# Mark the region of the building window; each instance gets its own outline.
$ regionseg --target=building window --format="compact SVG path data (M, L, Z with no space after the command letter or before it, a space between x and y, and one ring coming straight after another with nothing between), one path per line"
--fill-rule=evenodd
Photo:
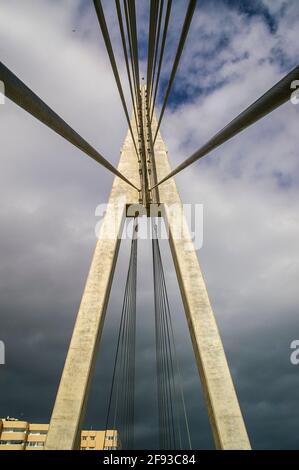
M87 437L86 436L82 436L82 440L85 440L83 441L87 440Z
M19 432L21 433L26 432L26 428L7 428L3 427L2 429L2 433L7 432L11 433L14 432Z
M24 441L20 440L0 440L0 445L20 445L24 444Z
M38 431L30 431L30 435L46 435L48 431L46 430L42 430Z
M94 436L90 436L90 440L95 440L95 437Z
M30 441L26 443L26 446L29 447L43 447L44 445L44 441Z

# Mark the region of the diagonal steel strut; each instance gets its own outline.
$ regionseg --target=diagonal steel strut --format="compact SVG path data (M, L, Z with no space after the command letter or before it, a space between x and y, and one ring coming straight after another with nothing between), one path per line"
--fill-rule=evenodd
M0 61L0 78L4 83L6 96L14 102L46 125L96 161L117 176L137 190L139 189L134 185L124 176L108 161L98 152L74 130L57 114L43 101L32 91L12 72Z
M280 106L290 99L291 93L291 86L292 82L299 78L299 66L297 66L288 74L263 95L240 114L214 136L193 154L157 183L152 189L157 186L166 181L196 161L224 143Z

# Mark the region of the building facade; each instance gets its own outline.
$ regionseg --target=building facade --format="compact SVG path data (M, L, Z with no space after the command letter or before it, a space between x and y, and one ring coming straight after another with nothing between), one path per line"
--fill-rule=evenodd
M6 418L0 418L0 450L43 450L49 426L48 424L40 424L30 423L26 421L22 421L10 417ZM116 430L99 431L97 430L83 430L81 433L81 441L80 450L117 450L121 449L118 433Z

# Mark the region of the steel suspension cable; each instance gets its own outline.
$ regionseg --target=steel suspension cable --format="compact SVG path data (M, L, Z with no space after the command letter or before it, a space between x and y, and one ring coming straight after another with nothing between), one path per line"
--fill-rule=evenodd
M164 362L164 349L162 348L161 335L161 324L159 312L161 307L160 285L157 281L158 274L157 269L157 255L156 244L154 241L152 245L153 253L153 262L154 284L155 293L154 297L155 301L155 321L156 343L156 357L157 377L157 381L159 424L159 445L160 449L169 448L168 441L167 427L168 407L168 401L165 401L165 383Z
M169 421L168 425L170 430L170 449L176 449L176 438L175 423L176 419L175 412L175 400L173 390L173 374L172 359L171 352L169 348L169 340L165 315L164 306L163 291L161 283L161 271L159 274L158 280L161 286L161 299L162 327L162 331L164 347L165 357L164 361L165 361L167 375L166 378L166 384L167 392L169 403L169 415L168 417Z
M94 4L100 26L106 48L110 61L114 76L117 86L123 107L133 142L136 153L138 158L138 152L134 136L126 103L123 91L115 58L105 17L103 9L101 0L94 0Z
M117 373L119 366L118 358L119 356L119 352L123 344L124 326L127 311L128 293L129 289L130 269L128 269L125 291L120 324L118 335L116 351L113 370L112 379L108 403L106 420L104 442L105 442L107 430L108 430L109 420L111 409L112 404L115 382L117 379L116 392L116 400L114 414L113 425L113 429L117 428L116 427L117 413L118 408L119 388L119 382L120 373Z
M118 360L119 354L123 341L124 329L124 325L127 312L127 302L129 289L130 267L128 270L125 291L120 324L118 335L116 351L113 370L112 379L108 403L106 419L105 431L104 442L105 442L107 430L108 430L109 420L111 409L112 404L115 381L117 380L115 412L114 411L113 429L115 429L116 421L117 417L118 401L119 379L120 374L117 374L119 364Z
M190 432L183 390L181 376L175 343L173 326L163 267L156 226L153 226L152 241L154 280L155 302L155 315L156 349L157 383L158 401L159 423L159 436L160 448L165 449L172 449L183 448L181 420L183 415L184 426L186 433L189 448L191 449L191 445Z
M161 271L159 268L158 251L157 249L158 241L154 239L153 246L153 250L155 262L155 278L154 276L155 294L159 298L158 305L158 310L156 313L156 319L158 322L158 334L157 341L160 346L161 355L160 359L162 372L161 380L162 384L161 389L163 394L163 398L158 396L158 401L164 402L165 410L164 419L164 423L162 447L164 449L175 449L176 445L174 420L175 422L173 406L172 381L169 355L170 353L168 349L167 336L164 312L163 309L163 298L161 278Z
M158 0L151 0L150 5L149 31L148 32L148 50L147 73L147 91L150 104L150 91L152 86L151 82L152 80L154 55L156 47L156 37L157 21L159 2Z
M122 418L121 422L124 428L123 436L123 440L126 444L125 447L129 448L130 435L129 420L128 412L129 408L130 396L130 341L129 343L130 331L131 331L129 326L130 322L129 316L127 316L125 325L124 342L125 346L123 355L124 359L124 368L122 386L123 387L122 394L123 407L122 410ZM132 294L129 286L130 291L129 294L128 306L128 310L130 311L131 305L131 296Z
M165 304L165 308L169 321L169 326L171 331L172 347L173 345L175 364L176 370L178 377L178 382L180 390L179 391L181 398L185 423L189 449L192 449L191 437L189 423L187 413L185 400L182 383L182 378L181 373L175 341L174 336L174 332L172 318L170 312L170 306L169 301L164 272L162 266L162 281L164 293ZM159 257L161 261L161 258L160 248L158 244Z
M155 78L157 62L159 48L160 40L160 36L161 30L162 20L164 5L164 0L160 0L159 6L158 19L157 34L156 32L155 48L153 65L153 69L151 83L151 87L149 93L149 103L153 102L152 101L152 95L154 82Z
M138 231L137 218L134 223L129 265L126 282L122 311L118 335L116 351L114 363L112 380L109 397L106 421L106 433L108 428L110 419L113 423L113 429L118 429L120 433L123 449L134 449L134 409L135 379L135 360L136 316L136 291L137 269L137 229Z
M160 355L160 346L156 338L156 358L157 380L157 384L158 404L159 434L159 449L163 448L163 439L164 419L163 412L165 409L163 401L163 395L161 387L161 379L162 375L161 366L159 359ZM155 335L157 339L159 330L158 325L158 314L157 316L158 308L158 300L157 295L154 295L155 315ZM153 250L153 260L154 280L156 276L155 271L156 267L155 258L155 254ZM161 399L158 398L161 397Z
M127 34L129 47L130 57L131 66L134 85L135 93L135 98L136 106L138 106L138 88L137 83L136 72L134 64L134 55L133 51L132 34L130 21L129 17L129 13L128 0L123 0L124 11L125 13L125 18Z
M161 285L159 281L159 273L157 259L157 250L156 248L157 242L153 240L153 251L154 283L154 295L156 300L155 305L155 314L157 354L156 360L157 364L158 406L161 414L159 417L159 421L162 426L159 430L160 440L159 444L161 449L172 449L171 416L171 410L170 406L171 398L169 395L169 384L170 382L168 374L167 361L165 349L165 344L163 330L163 326L162 316L160 315L162 302L161 297Z
M157 238L157 243L158 261L160 268L160 277L159 281L161 285L162 299L162 316L164 324L165 338L166 346L169 358L168 360L169 362L169 371L168 376L171 400L172 421L172 425L173 439L174 449L178 447L180 449L182 448L181 441L181 433L179 421L179 413L177 399L177 389L175 381L174 363L173 354L172 348L170 340L170 331L168 318L166 309L165 294L164 285L163 281L164 277L161 257L158 239ZM175 430L177 428L179 441L177 445L177 440Z
M134 95L132 79L130 70L128 52L126 43L126 39L121 9L120 0L115 0L119 26L120 30L121 37L123 49L125 60L126 67L128 79L132 103L134 114L136 126L137 130L138 128L137 112L136 107L136 99Z
M174 416L173 429L177 428L178 436L179 449L182 449L181 429L180 424L178 405L178 392L175 380L174 360L172 352L171 333L167 309L166 298L166 294L164 284L163 268L161 266L161 280L160 278L162 293L162 304L163 314L165 325L165 329L167 341L167 346L170 353L169 365L170 371L170 383L172 399L173 399ZM159 244L157 245L158 250L159 260L161 259ZM176 436L175 434L174 442L176 443Z
M123 357L122 388L122 406L120 415L122 419L121 420L124 430L123 436L125 448L132 449L134 445L134 374L135 362L133 362L135 343L136 304L134 297L136 298L136 282L137 252L137 239L135 239L135 228L132 243L132 247L130 265L130 281L128 287L128 303L127 301L128 313L125 323L125 327L122 357Z
M188 419L185 399L183 390L181 373L176 347L174 339L174 334L171 316L169 314L171 332L172 342L173 340L174 355L176 363L176 368L179 380L178 381L180 390L179 390L181 398L183 408L184 420L186 428L188 443L190 451L192 448L191 437L189 423ZM166 285L164 288L166 293L165 297L167 302L167 308L168 314L170 311L169 302L167 293L166 289ZM164 280L164 286L165 284L165 278Z
M195 9L197 0L190 0L189 3L184 22L179 42L171 73L164 99L158 123L153 141L155 143L156 139L163 117L167 103L172 87L178 67L183 50L189 30Z
M157 74L155 86L153 97L152 107L151 118L151 122L153 116L156 99L158 87L159 85L160 77L162 66L165 47L167 35L170 16L172 4L172 0L168 0L165 17L164 24L162 39L160 51L160 55L159 60Z
M127 0L127 3L129 15L129 19L131 35L133 55L133 62L135 71L136 83L136 91L137 95L136 99L138 104L139 109L141 109L140 83L139 66L138 38L137 33L136 13L135 0Z

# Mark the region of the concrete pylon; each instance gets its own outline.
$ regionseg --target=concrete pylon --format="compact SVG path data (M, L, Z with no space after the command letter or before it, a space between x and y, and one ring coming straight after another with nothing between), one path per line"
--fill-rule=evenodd
M250 450L250 444L223 347L195 250L183 211L182 205L174 179L170 179L149 195L149 206L153 203L161 204L166 224L169 230L169 241L180 288L198 369L203 389L216 448L226 450L231 449ZM126 211L126 204L137 204L143 213L147 213L150 207L143 207L147 195L145 191L139 193L119 179L115 178L110 196L108 208L102 224L100 235L95 251L66 360L51 419L45 449L78 449L80 435L97 348L101 335L120 241L118 236L122 229ZM139 114L141 121L139 132L134 128L142 156L138 161L130 134L128 132L121 154L118 170L138 187L146 178L151 186L170 172L170 167L167 150L160 134L158 134L153 153L151 140L157 124L155 116L150 126L147 119L146 90L142 87L142 109ZM180 228L178 237L178 213L180 218ZM110 233L112 225L115 229Z
M81 303L74 328L61 379L50 423L45 446L45 450L67 450L79 448L81 427L83 423L90 384L96 360L98 346L101 336L120 243L120 238L126 214L126 204L138 204L139 192L115 176L107 208L101 227ZM131 138L128 132L121 154L118 170L139 188L140 185L139 168L136 154Z
M172 178L159 186L159 198L163 206L163 212L169 235L169 241L185 311L199 373L208 411L210 423L216 448L226 450L251 450L250 444L224 350L203 277L194 245L190 235L179 193L174 179ZM155 163L158 182L171 172L168 157L168 151L159 133L155 145ZM157 121L153 120L154 129Z

